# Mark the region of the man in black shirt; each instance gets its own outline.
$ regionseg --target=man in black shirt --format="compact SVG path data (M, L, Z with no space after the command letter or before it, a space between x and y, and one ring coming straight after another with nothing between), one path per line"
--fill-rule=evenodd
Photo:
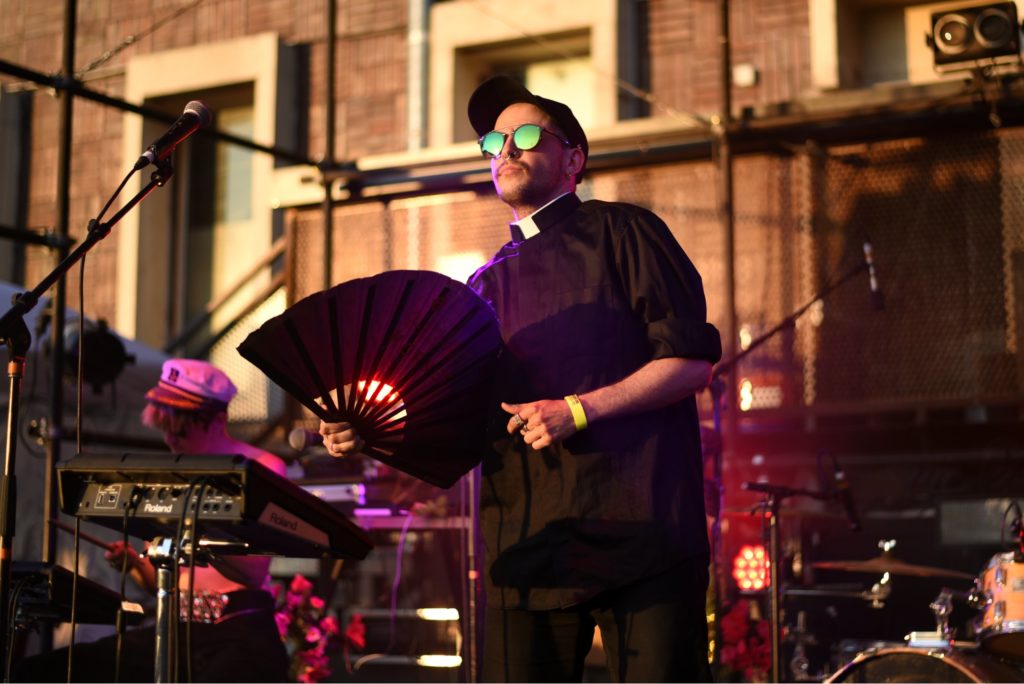
M580 681L596 625L600 628L611 677L616 681L710 681L705 611L709 555L704 512L702 460L695 394L708 383L712 364L721 357L719 332L708 322L701 278L664 223L650 211L630 204L580 200L574 192L590 151L584 131L567 105L534 95L511 78L499 76L484 82L469 99L469 118L490 161L495 189L513 213L512 238L468 283L495 308L505 344L497 373L493 411L482 468L480 512L487 557L483 680L488 681ZM360 440L345 423L321 425L327 448L336 454L358 450Z

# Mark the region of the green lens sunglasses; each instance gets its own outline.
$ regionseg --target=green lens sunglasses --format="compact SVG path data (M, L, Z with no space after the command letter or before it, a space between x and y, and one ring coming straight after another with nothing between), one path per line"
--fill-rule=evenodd
M536 124L526 123L513 129L511 134L513 146L517 149L523 151L532 149L539 144L542 133L548 133L568 147L572 147L571 143L557 134ZM490 159L500 156L509 134L496 130L492 130L479 138L480 149L484 157Z

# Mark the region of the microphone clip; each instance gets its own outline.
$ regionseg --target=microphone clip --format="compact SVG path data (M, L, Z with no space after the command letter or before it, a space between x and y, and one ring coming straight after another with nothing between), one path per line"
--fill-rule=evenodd
M154 162L155 169L150 176L151 179L157 186L162 187L170 180L174 172L171 157L167 156Z

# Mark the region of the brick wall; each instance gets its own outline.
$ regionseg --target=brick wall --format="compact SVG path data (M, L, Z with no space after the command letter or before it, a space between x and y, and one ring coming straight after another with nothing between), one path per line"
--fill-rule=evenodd
M151 26L190 4L184 0L91 0L79 3L76 42L76 69L81 69L132 35L138 36L136 42L84 77L88 87L120 98L124 91L123 68L131 56L198 44L223 41L260 32L276 31L287 44L310 44L309 84L309 156L315 160L324 156L324 108L326 68L326 2L322 0L204 0L150 33ZM405 149L405 25L406 3L402 0L356 0L338 3L336 156L343 160L369 154ZM74 103L69 224L72 237L80 240L87 224L117 185L126 170L121 167L122 112L79 99ZM0 58L39 72L54 73L61 71L64 3L56 1L4 0L0 36ZM57 221L57 150L59 134L59 102L51 91L37 90L33 101L30 192L27 223L34 228L54 228ZM113 319L116 303L116 240L112 237L95 248L87 258L87 314ZM33 284L52 268L53 260L45 250L29 249L26 282ZM32 87L5 75L0 74L0 82L7 87ZM77 293L69 292L69 305L78 308Z
M717 113L721 108L720 81L719 13L717 3L704 0L649 0L649 13L652 91L659 100L673 108L707 115ZM751 63L759 70L758 85L748 88L733 88L734 113L746 106L787 101L800 97L810 86L810 59L808 35L808 4L806 0L734 0L730 5L730 35L732 64Z

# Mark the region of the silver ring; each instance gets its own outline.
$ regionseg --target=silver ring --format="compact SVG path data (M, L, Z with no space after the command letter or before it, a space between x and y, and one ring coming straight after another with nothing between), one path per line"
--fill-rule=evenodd
M518 413L513 415L512 419L514 423L516 428L521 428L525 423L525 422Z

